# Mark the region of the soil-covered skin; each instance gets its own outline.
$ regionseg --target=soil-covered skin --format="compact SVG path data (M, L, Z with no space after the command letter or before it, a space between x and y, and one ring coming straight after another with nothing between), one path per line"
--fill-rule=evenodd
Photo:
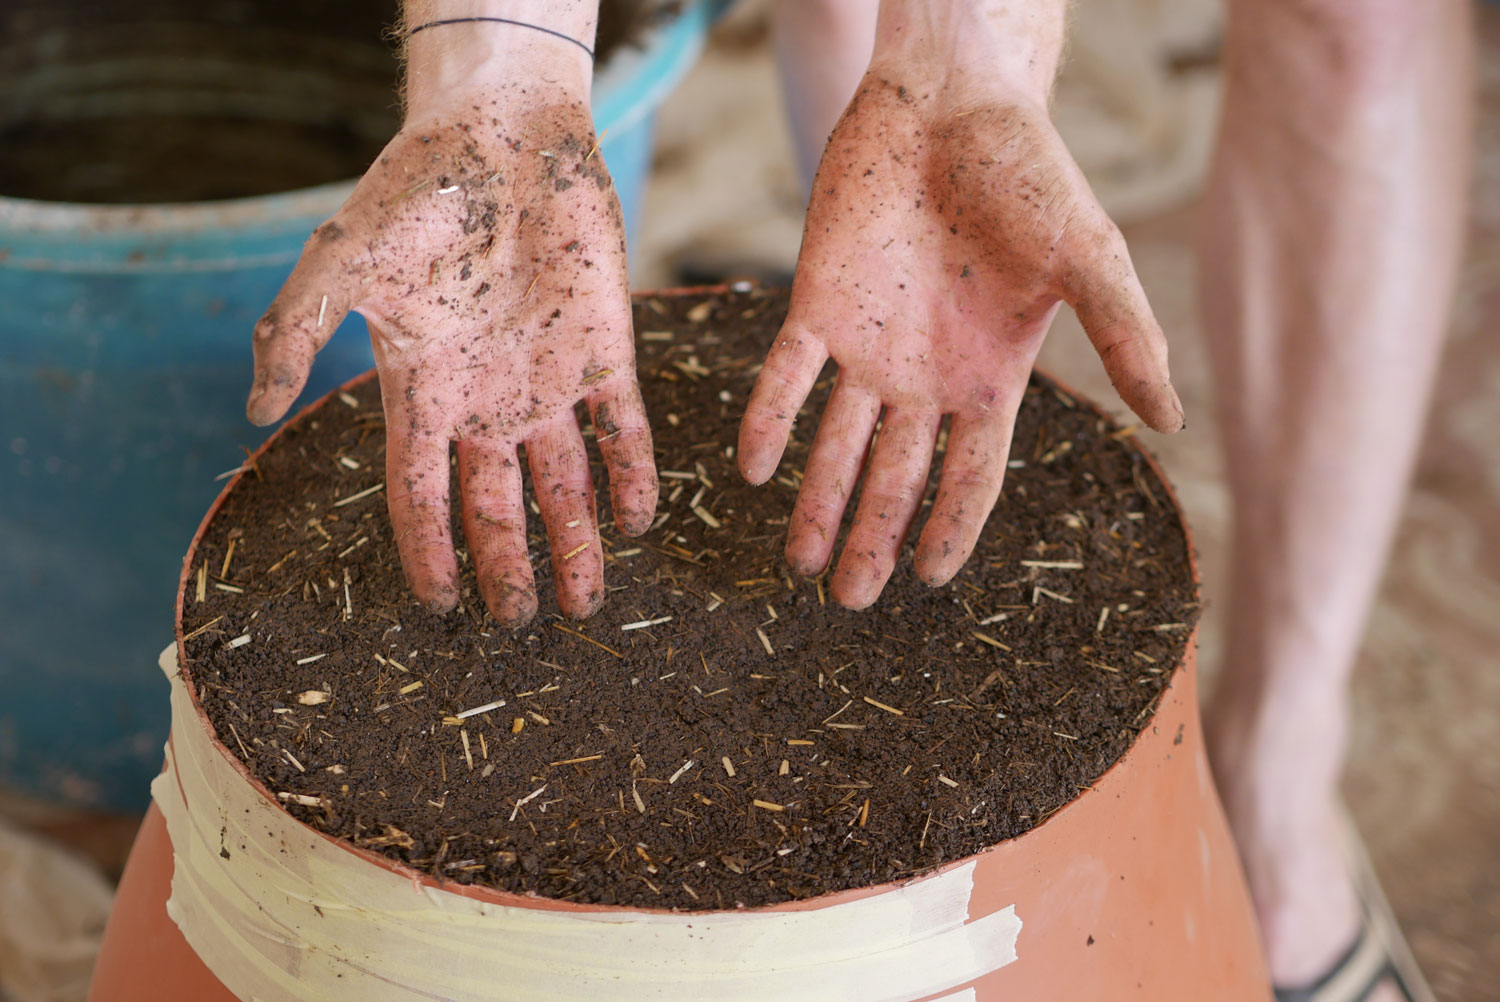
M582 623L561 618L547 588L536 620L512 634L485 616L465 554L460 609L441 618L418 607L404 583L387 522L382 482L384 429L377 383L368 380L290 426L231 491L196 551L184 597L185 667L222 743L308 824L445 879L583 902L692 909L763 905L910 876L1027 831L1085 791L1130 745L1182 657L1198 609L1183 529L1162 485L1127 432L1040 379L1033 380L1019 417L1004 493L971 561L951 584L934 590L915 580L908 552L876 607L860 614L833 606L824 581L795 577L782 560L787 520L816 421L804 418L772 483L752 489L737 477L732 447L755 372L787 308L785 293L757 291L638 299L639 376L654 428L663 493L655 527L635 541L618 535L602 510L608 598L601 613ZM534 520L529 543L540 581L549 576L547 544ZM819 413L833 379L828 370L803 415Z
M205 4L176 0L153 0L103 5L75 0L12 0L0 17L0 196L71 202L132 204L198 201L262 195L354 178L362 174L399 126L398 66L387 36L399 6L390 0L324 0L312 5L281 0ZM595 47L599 65L680 6L664 0L604 0Z

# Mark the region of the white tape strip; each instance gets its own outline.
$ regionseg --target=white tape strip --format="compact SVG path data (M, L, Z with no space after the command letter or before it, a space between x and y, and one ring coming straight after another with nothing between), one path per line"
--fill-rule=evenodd
M165 772L153 783L153 795L167 822L176 861L168 912L212 972L242 999L270 1002L376 1002L427 999L455 1002L599 1002L683 1002L706 999L722 1002L906 1002L959 986L1013 961L1021 923L1013 907L970 920L972 863L879 895L805 911L654 913L613 909L579 912L491 904L424 884L364 861L295 821L246 782L209 738L178 676L174 646L160 660L172 684L173 736ZM961 991L953 1002L975 998Z

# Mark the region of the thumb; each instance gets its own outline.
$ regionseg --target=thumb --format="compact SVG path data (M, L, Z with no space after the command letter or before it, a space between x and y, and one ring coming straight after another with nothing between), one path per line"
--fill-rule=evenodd
M1112 383L1122 400L1152 429L1168 434L1184 426L1183 408L1170 380L1167 344L1131 262L1123 237L1112 223L1106 222L1106 231L1096 239L1082 241L1082 251L1068 264L1061 296L1072 307L1104 365Z
M358 245L348 230L335 220L328 220L313 233L293 271L262 318L257 323L253 332L254 380L247 406L247 418L256 425L268 425L282 417L303 389L315 354L325 345L360 296L362 266L351 262L348 249Z

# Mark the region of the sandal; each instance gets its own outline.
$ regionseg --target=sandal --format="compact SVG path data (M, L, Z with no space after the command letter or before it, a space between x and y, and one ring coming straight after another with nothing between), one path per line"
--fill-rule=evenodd
M1274 989L1275 1002L1364 1002L1379 984L1393 984L1408 1002L1436 1002L1397 923L1362 842L1347 812L1342 825L1344 854L1362 907L1362 924L1354 942L1325 974L1308 986Z

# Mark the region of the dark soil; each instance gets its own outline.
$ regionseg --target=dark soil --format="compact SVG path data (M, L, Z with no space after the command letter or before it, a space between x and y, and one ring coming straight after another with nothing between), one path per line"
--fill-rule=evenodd
M931 590L910 572L910 550L877 606L861 614L834 607L823 583L790 575L780 554L799 473L832 377L819 383L775 481L758 489L743 484L731 456L745 399L787 304L784 293L748 291L717 298L665 296L636 302L641 382L655 431L663 491L656 528L636 541L604 528L608 603L584 624L558 617L539 519L530 538L543 600L538 618L513 635L487 619L465 562L464 603L446 618L423 612L402 582L381 491L384 435L377 383L371 379L293 423L232 491L194 555L183 614L188 671L223 743L275 792L321 798L319 806L289 808L306 823L446 879L587 902L700 909L766 904L906 877L1023 833L1078 796L1129 747L1181 657L1198 609L1183 529L1163 487L1129 434L1037 377L1022 405L1005 492L974 557L952 585Z
M152 0L107 4L79 0L11 0L0 15L0 196L69 202L134 204L201 201L269 194L354 178L362 174L399 126L398 63L386 37L398 9L393 0L321 0L316 5L279 0ZM679 6L662 0L604 0L596 46L599 65Z

